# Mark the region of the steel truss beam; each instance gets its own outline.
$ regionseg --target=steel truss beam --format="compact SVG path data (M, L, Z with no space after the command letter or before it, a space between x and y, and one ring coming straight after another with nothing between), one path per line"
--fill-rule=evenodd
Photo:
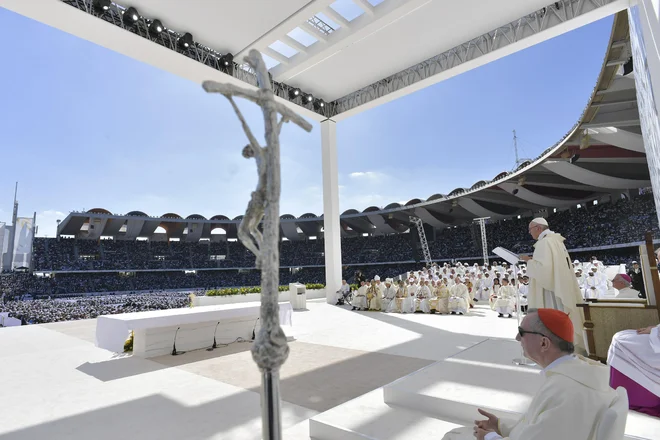
M221 60L224 55L210 48L195 42L187 49L178 48L177 41L184 34L168 28L158 34L149 33L148 26L154 20L142 17L132 26L125 25L122 20L122 13L126 8L113 1L109 10L101 14L96 12L93 5L93 0L59 0L64 3L123 29L128 32L133 33L214 69L222 72L253 86L257 88L257 82L255 72L245 64L239 64L234 61L228 69ZM318 111L313 107L313 103L303 105L302 98L290 99L289 91L296 88L283 83L272 81L273 88L275 95L281 98L324 116L329 117L331 113L330 106L319 107Z
M562 0L485 34L411 67L336 100L332 104L333 116L350 110L434 76L526 39L534 36L607 5L622 2L619 0Z

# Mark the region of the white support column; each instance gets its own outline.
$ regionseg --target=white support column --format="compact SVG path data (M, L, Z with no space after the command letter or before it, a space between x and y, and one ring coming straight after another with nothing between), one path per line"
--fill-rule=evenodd
M330 119L321 122L322 150L323 192L324 214L324 238L326 285L326 298L328 303L332 304L336 303L336 292L340 286L342 277L341 236L339 217L339 195L337 153L336 142L336 122Z

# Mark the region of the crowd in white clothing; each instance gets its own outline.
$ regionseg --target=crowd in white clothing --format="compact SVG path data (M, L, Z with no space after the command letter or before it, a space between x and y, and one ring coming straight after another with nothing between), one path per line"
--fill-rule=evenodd
M458 262L453 265L446 263L441 266L434 264L430 267L404 274L397 280L388 277L383 283L377 274L372 280L362 281L356 291L350 294L350 287L344 280L338 294L338 304L349 303L353 310L363 310L380 311L388 313L430 313L464 315L468 314L476 302L485 301L501 317L512 317L519 297L521 310L525 311L529 280L525 273L526 269L524 265L518 266L517 270L504 263L481 266L476 263L472 266Z
M577 260L574 261L573 265L578 284L585 300L602 299L621 299L626 300L643 298L639 290L633 289L633 277L638 274L641 281L641 270L637 262L633 261L631 270L627 274L625 271L618 273L610 280L606 273L606 266L601 262L594 258L588 262L582 263Z
M435 263L430 267L406 273L396 279L388 278L383 282L377 274L373 279L361 281L357 289L352 292L350 286L344 281L338 293L338 304L348 303L355 310L381 311L388 313L429 313L467 315L475 303L481 301L486 302L499 317L512 317L518 308L518 301L522 312L526 312L529 279L525 264L519 264L515 268L504 262L481 266L477 264L470 265L459 263L452 264L446 263L441 266ZM603 298L631 299L639 297L639 292L631 287L631 277L625 273L619 273L611 280L607 277L605 265L594 257L590 261L582 263L576 260L573 265L577 279L585 300ZM634 261L631 273L639 270L639 265Z

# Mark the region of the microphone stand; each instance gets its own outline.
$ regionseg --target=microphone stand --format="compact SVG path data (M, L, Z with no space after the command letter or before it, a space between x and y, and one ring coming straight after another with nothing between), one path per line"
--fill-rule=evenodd
M171 355L174 356L182 354L186 353L185 352L179 351L177 351L176 346L176 340L178 332L180 329L180 327L178 327L175 333L173 344L173 347Z
M217 322L217 323L214 330L214 334L212 347L208 348L207 351L212 351L216 348L217 348L216 338L216 334L218 326L220 322Z

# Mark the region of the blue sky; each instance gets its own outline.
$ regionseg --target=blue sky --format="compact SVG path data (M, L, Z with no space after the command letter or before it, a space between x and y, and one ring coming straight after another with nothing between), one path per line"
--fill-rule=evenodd
M243 213L256 181L255 163L241 158L240 151L246 140L227 101L216 95L208 95L194 83L0 8L0 38L4 43L0 82L3 86L0 128L2 167L0 174L0 221L10 222L14 182L19 181L20 214L28 217L36 210L40 235L54 236L56 220L64 218L69 211L102 207L119 214L139 209L153 216L171 212L185 216L196 213L209 217L220 213L232 218ZM613 21L610 17L343 121L337 127L341 210L381 206L470 186L478 180L489 179L514 165L512 130L517 129L522 156L535 157L569 131L585 106L598 75ZM282 214L322 213L320 131L317 123L310 135L289 124L282 133ZM244 102L239 105L257 133L263 123L258 109Z

